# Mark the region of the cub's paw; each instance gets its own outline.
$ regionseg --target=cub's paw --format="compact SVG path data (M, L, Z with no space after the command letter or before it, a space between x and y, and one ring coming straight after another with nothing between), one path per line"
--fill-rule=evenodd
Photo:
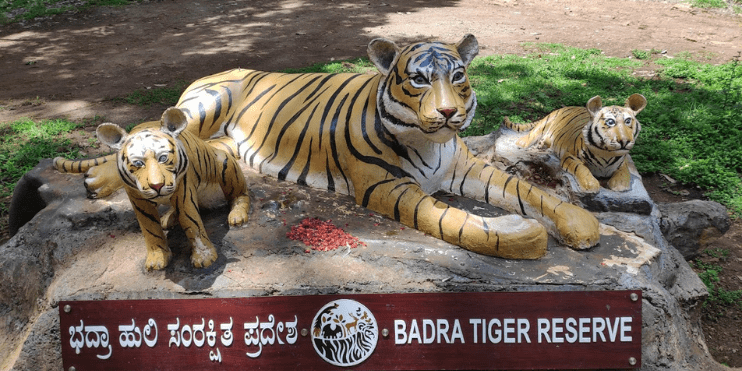
M617 177L613 177L608 181L608 185L609 189L610 189L617 192L622 192L630 190L631 186L630 178L626 179Z
M231 210L228 216L228 222L230 226L237 227L241 226L247 222L249 217L250 201L249 196L244 195L237 198L234 202Z
M103 198L108 196L117 190L123 187L123 183L117 169L116 162L108 162L97 166L91 167L85 174L85 179L84 184L89 198Z
M558 213L555 217L554 221L558 230L560 241L570 247L576 249L587 249L597 244L600 240L599 227L599 222L591 213L581 208L574 205L565 203L559 206Z
M578 183L580 187L582 192L593 194L598 193L600 189L600 185L599 181L595 178L591 176L592 177L578 178Z
M217 259L218 255L216 250L210 241L197 238L193 243L193 247L191 257L191 261L193 266L197 268L204 268L208 267Z
M172 253L169 249L155 248L152 249L148 248L147 256L145 262L145 268L147 271L164 269L170 261L172 257Z

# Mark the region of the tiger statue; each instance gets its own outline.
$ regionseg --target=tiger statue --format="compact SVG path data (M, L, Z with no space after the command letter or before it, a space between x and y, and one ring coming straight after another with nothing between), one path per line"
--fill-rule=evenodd
M166 267L172 256L163 228L170 228L179 222L191 245L191 263L198 268L210 266L217 259L217 252L209 239L199 214L199 195L209 191L212 186L219 186L231 207L228 219L230 226L239 226L247 222L250 205L250 200L245 178L233 153L216 148L185 129L188 124L185 114L179 108L169 108L163 114L160 122L149 122L138 125L129 134L117 125L106 123L100 125L96 130L99 141L117 150L115 154L97 159L72 161L59 157L52 161L58 171L78 173L86 171L95 166L105 166L111 164L109 177L115 177L124 187L134 210L147 247L145 266L147 270L158 270ZM172 207L161 217L157 208L158 204L168 204Z
M597 178L608 178L608 188L614 191L626 191L630 189L631 182L629 168L628 153L633 147L641 129L640 123L635 116L647 106L646 98L640 94L633 94L626 101L624 106L611 106L603 107L600 96L595 96L588 101L586 107L567 107L556 110L540 120L524 124L514 124L506 117L503 122L506 127L518 131L531 131L515 141L517 145L524 148L529 147L538 142L544 146L550 148L560 159L561 167L576 178L577 182L584 192L595 193L600 190L600 183Z
M474 35L466 35L458 43L424 42L401 48L390 40L376 39L368 44L368 55L380 73L372 74L281 73L236 69L198 79L185 90L177 105L188 117L188 131L202 138L228 138L234 141L240 158L258 172L296 183L352 196L358 204L430 235L475 252L499 257L536 259L546 253L547 229L560 241L574 248L583 249L594 245L599 241L598 221L591 213L561 200L530 184L475 158L457 134L469 126L475 113L476 97L467 76L467 68L480 49ZM448 205L430 195L437 191L445 191L487 202L518 214L492 218L478 216ZM86 186L92 195L103 196L117 187L106 169L112 165L102 164L89 170Z

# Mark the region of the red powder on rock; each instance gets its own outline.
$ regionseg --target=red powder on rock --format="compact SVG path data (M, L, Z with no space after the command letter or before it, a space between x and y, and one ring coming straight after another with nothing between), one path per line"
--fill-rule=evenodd
M315 250L322 251L327 251L335 249L339 247L348 246L355 249L359 245L366 245L357 238L347 233L342 229L335 226L330 220L326 221L322 221L317 218L304 218L299 225L292 226L290 231L286 235L289 239L300 241Z

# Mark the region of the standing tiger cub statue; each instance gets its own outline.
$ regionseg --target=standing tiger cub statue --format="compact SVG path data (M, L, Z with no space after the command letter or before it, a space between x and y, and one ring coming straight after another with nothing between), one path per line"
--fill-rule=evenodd
M230 226L239 226L247 222L250 205L250 201L244 176L235 157L228 152L214 147L186 130L187 120L182 111L176 108L170 108L163 113L161 122L150 122L137 125L129 135L117 125L104 123L97 128L98 139L119 152L101 159L73 161L55 157L54 165L57 170L64 172L84 172L96 164L107 162L117 167L110 170L124 187L134 210L146 243L147 251L145 266L147 270L166 268L172 256L163 228L168 228L179 222L191 245L191 262L197 268L210 266L217 259L217 252L209 239L199 214L198 195L210 189L209 185L219 185L231 207L228 219ZM161 219L157 208L158 204L169 204L171 208Z
M352 196L358 204L433 236L478 253L516 259L534 259L546 254L547 229L560 241L574 248L583 249L594 245L599 241L598 220L587 211L563 201L474 157L457 134L470 124L475 113L476 97L466 73L470 62L479 51L475 36L467 35L456 44L425 42L401 48L386 39L374 39L368 46L369 58L379 70L378 74L334 74L314 73L292 74L236 69L199 79L186 89L177 105L187 115L189 122L187 130L203 138L231 138L235 142L240 158L258 172L301 184ZM518 214L492 218L478 216L448 205L430 195L441 190L487 202ZM115 180L106 175L108 163L89 169L86 186L91 194L101 196L111 191Z
M503 124L514 131L531 131L516 141L517 145L525 148L540 143L552 149L561 161L561 167L575 177L582 190L588 193L597 193L601 187L597 177L608 178L608 188L615 191L629 191L631 182L628 162L626 158L633 146L642 126L635 116L644 109L648 101L640 94L633 94L626 101L625 106L611 106L603 107L600 96L595 96L588 101L586 107L567 107L556 110L541 120L525 124L514 124L506 117Z

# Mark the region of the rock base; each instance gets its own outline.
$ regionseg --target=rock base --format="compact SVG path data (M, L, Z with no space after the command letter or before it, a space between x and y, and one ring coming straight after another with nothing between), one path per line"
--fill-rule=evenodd
M550 240L547 256L535 261L514 261L478 255L425 235L354 204L352 198L314 190L247 172L247 178L253 194L253 205L248 227L229 229L226 206L216 206L201 213L220 257L209 269L195 269L190 265L187 241L180 229L169 232L168 238L175 257L165 270L153 272L144 271L145 247L131 208L123 191L103 200L87 200L80 175L58 174L46 160L25 176L24 184L35 188L16 193L39 199L15 201L14 205L46 205L7 243L0 247L0 310L5 320L0 323L0 357L3 369L24 370L58 370L62 368L58 308L60 300L96 300L372 293L513 291L642 290L642 370L725 370L711 358L706 348L695 310L708 292L677 250L666 242L660 230L658 209L653 204L648 213L602 212L596 214L602 223L600 245L586 251L575 251ZM318 252L285 237L287 232L305 217L326 218L366 243L366 247ZM485 204L441 193L439 199L483 215L498 215L502 211Z

